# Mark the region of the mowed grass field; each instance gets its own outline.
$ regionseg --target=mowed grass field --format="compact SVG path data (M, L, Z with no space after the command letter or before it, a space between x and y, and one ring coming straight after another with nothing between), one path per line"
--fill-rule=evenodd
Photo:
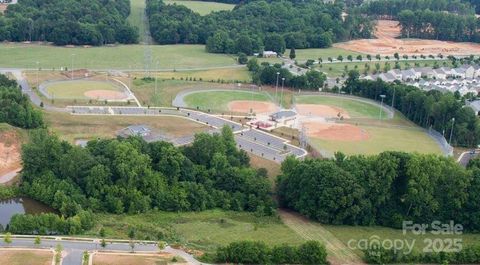
M36 69L39 61L39 67L43 69L59 69L63 67L70 69L73 58L74 68L77 69L83 68L90 69L117 69L126 70L135 69L144 71L144 45L120 45L112 47L79 47L73 48L50 46L52 45L20 44L16 44L0 44L0 67L7 67ZM206 53L204 45L151 45L152 59L151 70L160 69L160 70L171 69L190 69L216 67L223 67L237 65L234 56L219 54Z
M246 67L232 67L234 68L214 69L210 70L190 71L180 71L158 72L152 75L156 75L160 79L183 79L183 80L195 78L196 81L214 81L223 80L229 82L233 82L235 81L244 83L248 83L251 81L251 77L250 73Z
M193 133L205 131L207 127L203 125L187 119L179 117L167 116L152 117L130 116L81 116L71 115L67 113L61 113L45 112L45 118L52 131L56 133L60 138L68 141L73 144L76 139L85 139L90 140L98 138L111 138L116 137L117 131L131 125L142 124L149 126L154 129L173 136L178 137L189 135Z
M199 107L199 109L205 110L209 109L213 111L228 111L228 104L232 101L242 100L249 101L270 101L270 97L262 92L236 91L207 91L203 92L198 92L190 94L185 96L184 100L187 105L192 108L196 108Z
M128 18L128 22L132 25L137 27L139 32L140 40L143 41L143 37L146 29L145 26L146 26L143 20L144 18L144 13L146 5L146 0L130 0L131 10L130 9L130 14Z
M188 212L184 213L162 212L153 212L144 214L130 215L97 214L95 218L97 220L96 225L88 234L97 235L102 227L105 229L107 237L114 238L128 238L128 231L127 227L135 226L138 239L147 238L155 240L158 235L162 234L169 243L179 243L191 248L209 252L213 252L217 247L226 245L233 241L248 240L256 240L263 241L269 245L275 245L285 243L296 245L302 243L303 239L285 225L276 217L256 217L253 213L243 212L235 212L216 210L209 210L201 212Z
M4 249L0 249L0 264L11 265L52 265L53 253L48 250L43 251L41 250L20 250Z
M348 112L349 116L352 118L359 118L380 119L380 112L383 120L387 118L387 112L381 108L377 105L371 104L358 100L353 100L345 97L338 97L315 95L304 95L302 96L296 96L294 101L298 104L314 104L331 106L343 109Z
M175 257L176 262L172 262L173 256L166 254L135 254L109 253L96 253L93 257L93 265L130 265L134 264L151 265L159 265L178 264L182 264L186 261L179 257Z
M71 81L64 81L56 82L46 85L46 92L54 98L61 99L89 99L85 94L86 92L94 90L102 90L123 92L123 89L117 85L111 82L90 81L86 80L75 80Z
M164 2L167 4L172 4L181 5L185 6L193 11L198 13L201 15L206 15L212 12L219 11L227 10L231 10L236 6L232 4L219 3L215 2L194 1L182 0L165 0ZM139 0L134 0L137 1Z

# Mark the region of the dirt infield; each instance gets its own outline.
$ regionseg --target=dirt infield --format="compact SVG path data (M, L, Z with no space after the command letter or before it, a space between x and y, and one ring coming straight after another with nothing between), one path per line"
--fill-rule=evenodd
M371 54L392 55L395 53L411 55L429 54L436 55L440 53L444 55L463 55L480 54L480 44L462 42L464 43L446 41L411 39L397 39L400 34L400 28L397 21L379 20L377 24L376 33L375 32L376 39L365 39L355 40L343 43L338 43L334 45L335 47L362 53Z
M297 104L296 107L297 113L301 115L308 116L315 116L325 118L337 118L342 117L345 119L349 119L350 117L347 111L344 110L340 108L331 106L324 105L310 104Z
M85 92L84 95L89 98L97 100L124 100L128 98L126 94L122 92L109 90L92 90Z
M369 139L369 136L367 132L359 127L353 125L347 124L341 124L318 122L305 122L303 124L307 130L307 134L308 136L324 140L345 141L363 141Z
M239 101L232 101L228 104L228 108L230 111L242 113L250 113L252 109L253 113L269 113L277 111L277 106L273 103L269 102L249 101L241 100L237 100Z
M6 131L0 133L0 183L2 183L2 176L10 172L15 171L21 169L21 157L20 153L21 147L21 142L19 136L13 131Z

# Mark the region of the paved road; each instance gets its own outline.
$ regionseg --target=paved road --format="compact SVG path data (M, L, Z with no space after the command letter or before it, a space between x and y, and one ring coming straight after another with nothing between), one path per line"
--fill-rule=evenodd
M472 153L471 151L467 151L467 152L462 153L458 160L458 163L464 167L468 167L467 166L469 162L469 161L479 156L480 154L480 152L478 152Z

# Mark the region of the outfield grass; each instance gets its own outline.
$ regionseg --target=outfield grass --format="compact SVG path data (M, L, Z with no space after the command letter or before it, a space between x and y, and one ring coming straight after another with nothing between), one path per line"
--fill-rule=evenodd
M148 117L134 116L81 116L71 115L67 113L45 112L45 118L51 130L58 134L60 138L68 141L73 144L76 139L85 139L89 140L99 138L111 138L116 137L117 131L131 125L140 124L144 124L154 129L173 136L179 137L189 135L196 132L204 131L207 127L203 125L184 118L169 116Z
M386 64L390 64L391 69L393 69L395 65L395 62L379 62L374 60L373 58L371 62L364 58L364 62L350 62L346 60L340 63L325 64L316 66L316 69L325 73L330 77L342 76L346 71L353 70L358 70L362 74L373 74L376 70L375 66L377 63L381 66L379 71L384 71ZM451 67L451 62L446 60L442 61L441 60L433 61L435 60L416 61L412 61L403 61L399 62L402 69L406 69L416 67L414 63L418 63L420 67L432 67L436 61L439 65L443 67L444 61L446 67ZM365 66L368 65L369 69ZM324 63L326 60L324 57ZM347 68L344 67L347 66Z
M187 105L192 108L199 108L204 110L208 109L218 111L228 111L228 103L232 101L240 100L257 101L270 101L270 98L266 94L258 92L238 91L209 91L205 92L199 92L187 95L184 99Z
M0 67L29 68L34 69L38 68L36 62L39 62L39 67L43 69L50 69L71 68L72 57L75 69L85 68L88 69L120 69L124 70L135 69L141 70L144 69L144 52L145 46L141 45L120 45L113 47L92 47L88 48L80 47L73 48L59 47L48 45L24 44L17 43L15 44L0 44ZM151 69L189 69L215 67L221 67L237 65L234 57L228 55L207 53L204 45L151 45L152 57Z
M102 227L105 229L107 237L118 238L128 238L128 227L136 227L137 239L150 239L154 240L161 239L167 240L170 243L178 243L186 245L187 247L209 252L214 251L217 247L222 246L234 241L245 240L259 240L271 245L286 243L295 245L300 243L304 240L298 235L286 226L276 217L255 217L253 213L241 212L233 212L217 210L210 210L201 212L176 213L170 212L153 212L144 214L130 215L96 214L96 226L86 234L97 235Z
M356 57L356 56L362 54L355 52L333 47L331 48L326 48L320 49L322 48L302 49L297 49L295 50L296 54L296 58L295 59L299 62L304 62L308 60L308 59L317 60L321 58L325 61L327 61L328 57L336 58L340 55L342 55L345 59L349 55ZM289 50L288 50L284 53L287 55L289 54Z
M182 0L165 0L164 2L167 4L172 4L181 5L185 6L193 11L198 13L201 15L206 15L212 12L227 10L231 10L236 6L232 4L219 3L215 2L194 1Z
M336 97L316 95L305 95L301 96L296 96L294 101L298 104L315 104L331 106L340 108L345 110L351 118L361 118L380 119L380 106L372 104L357 100L353 100L348 98L340 97ZM382 119L386 119L388 118L386 110L382 110Z
M368 155L372 155L387 151L399 151L408 152L429 153L442 154L441 150L437 143L425 132L418 127L405 128L368 126L360 125L369 137L367 140L353 142L349 141L340 141L324 140L311 137L310 142L312 146L319 150L326 150L328 153L333 154L338 151L342 152L348 155L359 154Z
M64 81L52 83L47 85L46 89L49 95L56 99L90 99L84 95L86 92L94 90L102 90L123 92L123 89L116 85L110 82L91 81L83 80L76 80L72 81Z
M192 71L180 71L160 72L156 73L156 76L161 79L183 79L185 80L194 78L197 81L215 81L222 80L230 82L236 82L247 83L251 82L251 77L249 72L246 67L233 67L235 68L214 69L210 70Z
M51 265L52 263L53 256L52 252L48 251L32 250L20 250L0 249L0 264L17 265Z

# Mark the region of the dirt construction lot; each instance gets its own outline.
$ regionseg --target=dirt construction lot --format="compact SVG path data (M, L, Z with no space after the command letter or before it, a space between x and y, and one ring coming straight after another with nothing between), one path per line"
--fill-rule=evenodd
M254 113L269 113L274 112L278 109L276 105L274 103L268 102L260 102L250 101L238 100L236 101L231 101L228 105L229 110L234 112L243 113L250 113L251 111Z
M4 249L0 249L0 264L17 265L51 265L53 256L52 252L48 251L38 250L22 250Z
M19 137L15 131L5 131L0 133L0 183L8 182L9 180L3 181L2 175L3 176L10 172L17 171L21 168L21 157L20 153L21 147L21 142Z
M343 43L334 44L335 47L362 53L371 54L392 55L395 53L411 55L430 54L435 55L439 54L448 55L463 55L480 54L480 44L470 43L464 43L444 41L432 40L408 39L397 39L400 35L400 28L397 21L379 20L376 29L376 39L365 39L355 40Z

